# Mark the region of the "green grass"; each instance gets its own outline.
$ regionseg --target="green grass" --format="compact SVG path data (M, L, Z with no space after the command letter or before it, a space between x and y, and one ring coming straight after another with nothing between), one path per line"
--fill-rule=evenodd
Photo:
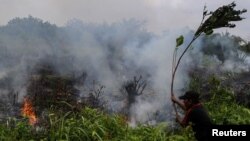
M64 113L61 111L51 109L43 119L40 119L40 125L34 127L28 124L28 120L24 118L20 119L10 118L4 122L0 123L0 141L39 141L104 141L188 141L193 141L194 139L193 133L191 127L172 129L167 122L159 123L154 126L140 124L135 127L130 127L127 122L125 117L116 114L110 115L96 109L84 108L75 112L71 111ZM212 119L215 124L250 124L250 110L243 106L238 105L235 101L233 91L220 85L220 83L215 83L213 80L210 92L212 98L204 102L206 107Z
M76 113L70 112L63 114L57 113L56 111L52 111L48 116L48 121L40 127L35 127L28 125L27 120L18 121L15 119L10 119L5 123L0 124L0 140L9 141L21 140L25 141L30 140L52 140L69 141L67 140L76 141L172 141L185 140L188 138L192 139L192 136L184 136L192 133L191 130L186 132L185 135L181 135L185 133L180 130L174 133L168 128L167 123L162 123L155 126L143 125L139 125L135 127L130 127L127 122L123 116L115 115L109 115L102 112L96 109L86 108Z

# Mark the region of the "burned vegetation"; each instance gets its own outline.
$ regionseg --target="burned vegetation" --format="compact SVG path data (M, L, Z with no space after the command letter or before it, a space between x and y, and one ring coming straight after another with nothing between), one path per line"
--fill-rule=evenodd
M60 75L56 73L52 67L48 65L43 65L37 69L38 71L32 74L29 79L27 89L27 93L26 97L31 101L32 101L32 104L36 110L37 115L41 115L41 112L45 110L46 109L53 108L58 110L59 111L67 111L71 110L71 107L66 105L68 104L69 105L76 106L79 95L79 90L77 90L74 86L76 82L74 78L69 76L60 76Z
M13 79L9 77L4 77L4 78L0 80L0 91L1 89L0 97L1 95L0 104L0 121L4 121L6 118L11 117L20 117L20 109L21 105L18 101L19 96L19 92L14 90L10 84L13 83Z
M125 96L126 102L123 113L129 118L131 118L132 115L133 117L133 109L137 101L137 97L143 94L144 91L147 85L147 82L144 80L143 80L142 76L139 76L138 79L135 75L134 78L131 80L124 83L121 89L121 93Z
M87 77L87 73L83 72L81 76L69 75L60 75L53 66L48 63L40 63L32 70L28 76L27 82L24 87L26 95L23 97L19 97L19 93L11 90L11 86L7 85L12 81L7 78L1 81L0 83L4 83L0 86L5 88L7 93L3 97L0 102L1 112L6 117L1 116L1 118L13 117L27 117L29 121L32 125L41 123L46 124L46 119L48 115L49 111L53 110L60 114L71 112L80 112L82 108L87 107L98 109L102 111L109 111L108 102L105 98L104 92L105 86L100 84L96 81L92 81L92 83L85 82ZM143 95L147 84L146 80L143 80L142 76L136 77L136 76L131 80L126 82L125 81L120 90L122 98L122 100L125 103L123 108L117 112L129 119L134 116L133 111L137 102L137 98L142 95Z

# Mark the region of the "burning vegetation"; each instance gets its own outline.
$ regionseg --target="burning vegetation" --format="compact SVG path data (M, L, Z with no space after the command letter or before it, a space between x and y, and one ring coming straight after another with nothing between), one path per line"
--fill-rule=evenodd
M29 124L31 125L35 125L37 122L37 117L35 113L34 109L30 100L28 100L30 99L26 97L25 99L24 97L24 101L22 109L21 108L22 114L23 116L28 118L29 120Z
M191 132L183 133L184 135L173 134L165 130L172 131L161 121L172 121L171 116L169 102L165 97L171 80L166 80L171 71L171 63L165 61L171 60L171 54L163 54L170 52L166 44L161 44L162 40L171 39L168 34L162 37L158 37L142 30L137 23L126 22L108 26L88 25L58 27L34 18L30 17L22 19L18 18L13 20L6 26L0 27L0 50L0 88L1 92L0 107L0 134L0 140L28 140L32 139L37 140L145 140L193 140ZM211 111L214 122L220 124L250 124L249 117L250 65L249 58L250 42L238 37L227 34L216 34L210 31L221 26L234 27L229 21L219 21L219 24L213 24L213 19L209 19L195 32L191 31L186 36L201 34L200 45L194 44L195 48L189 51L189 56L185 59L187 66L182 68L188 74L180 77L178 81L190 80L185 85L177 88L180 92L190 89L200 92L207 108ZM154 121L154 126L139 126L131 129L126 123L131 122L131 118L135 118L136 123L147 125ZM235 5L231 4L228 8L231 12L227 18L231 19L233 15L238 15L246 11L232 11ZM225 15L221 8L213 14ZM23 116L29 119L28 124L34 126L27 126L27 121L23 122ZM213 34L210 36L204 36L200 33ZM164 124L164 127L158 127L157 123ZM204 11L205 16L212 15ZM154 118L155 112L159 118ZM220 19L217 15L215 21ZM237 18L231 20L241 20Z
M69 106L68 108L64 103L61 102L65 102L71 105L76 105L78 96L79 96L79 90L77 90L74 86L76 82L74 78L71 77L59 76L50 65L43 65L33 74L32 74L29 80L29 84L27 88L27 95L32 102L33 105L36 110L36 113L40 116L44 110L52 108L56 109L59 111L63 111L65 112L71 110Z

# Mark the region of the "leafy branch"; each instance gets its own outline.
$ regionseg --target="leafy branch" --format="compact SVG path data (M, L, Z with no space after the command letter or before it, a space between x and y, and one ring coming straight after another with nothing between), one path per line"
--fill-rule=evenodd
M171 96L174 96L173 89L174 81L176 72L180 63L180 62L184 55L191 46L194 41L203 34L207 35L211 35L212 34L214 29L225 27L232 28L234 28L236 25L230 22L236 21L240 21L245 18L239 16L242 14L248 11L246 9L240 10L236 10L234 9L236 5L234 1L230 4L226 5L220 7L213 12L209 12L206 10L206 6L204 6L203 12L203 16L201 22L194 35L192 39L181 54L179 58L177 60L177 52L178 48L182 45L184 41L184 37L182 35L176 39L176 47L173 54L172 71L171 90ZM174 110L177 115L177 111L176 106L173 102Z

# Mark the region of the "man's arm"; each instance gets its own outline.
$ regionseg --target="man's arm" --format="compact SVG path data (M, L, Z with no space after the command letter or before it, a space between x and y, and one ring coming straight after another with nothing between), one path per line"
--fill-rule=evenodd
M186 110L186 108L183 102L177 99L176 98L173 94L171 97L171 98L174 103L178 103L176 104L179 105L185 112Z
M181 118L178 114L177 112L176 117L176 121L183 127L185 127L185 124L184 124L182 119Z

